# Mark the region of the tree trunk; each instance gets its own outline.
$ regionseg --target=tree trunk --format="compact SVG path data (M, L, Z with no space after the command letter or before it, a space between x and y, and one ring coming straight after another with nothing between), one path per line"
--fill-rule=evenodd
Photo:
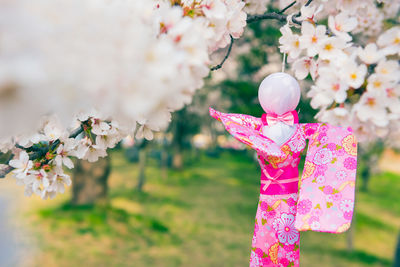
M173 168L176 169L182 169L183 165L182 151L180 147L177 147L175 151L176 151L173 157Z
M145 181L146 176L145 175L146 163L147 153L147 149L144 147L140 149L139 154L139 173L138 178L137 189L140 193L142 191Z
M80 160L76 162L72 179L73 179L72 197L71 202L72 204L79 205L106 204L108 200L107 198L108 186L107 182L111 169L111 163L110 156L109 154L106 158L101 158L96 162L92 163L85 161Z
M166 180L168 177L168 154L165 148L163 148L161 152L161 177Z
M384 150L384 146L382 142L376 141L378 142L362 145L360 145L358 150L359 154L358 159L360 168L358 170L359 173L358 178L361 178L362 182L360 190L364 192L368 192L368 188L369 182L372 176L377 174L380 172L379 165L379 160Z
M397 243L396 252L395 250L394 265L392 266L396 267L400 267L400 234L399 232Z
M362 178L361 191L366 192L368 191L368 186L371 174L370 168L367 166L363 166L365 167L361 170L360 177Z
M346 240L347 250L348 252L352 252L354 248L354 241L353 243L354 235L354 231L355 225L353 220L352 226L349 229L346 234Z
M357 219L355 211L357 210L356 206L355 206L354 207L354 213L352 219L351 225L347 232L346 233L346 239L347 251L349 252L353 252L354 248L354 238L356 230L356 221ZM354 205L357 205L356 204L357 202L355 198ZM356 196L357 198L357 195Z
M209 149L216 150L216 149L218 145L218 136L216 131L214 127L210 127L210 132L211 140L211 144Z

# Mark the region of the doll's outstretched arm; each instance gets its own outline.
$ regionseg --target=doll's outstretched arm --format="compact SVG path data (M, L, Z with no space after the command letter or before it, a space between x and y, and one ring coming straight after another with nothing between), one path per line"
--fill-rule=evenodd
M244 114L229 113L225 113L217 111L210 107L209 110L210 116L220 121L222 121L222 119L229 120L230 120L247 128L250 128L256 130L260 130L262 123L260 118L256 118L256 117Z
M256 150L259 153L264 156L284 156L284 154L276 144L261 134L260 129L262 123L261 119L247 115L241 114L233 114L223 113L210 108L210 115L216 119L222 122L225 128L234 138Z

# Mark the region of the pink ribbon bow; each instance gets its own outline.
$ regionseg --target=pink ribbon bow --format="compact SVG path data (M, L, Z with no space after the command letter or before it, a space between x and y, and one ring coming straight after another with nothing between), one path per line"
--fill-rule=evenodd
M263 124L268 125L273 125L280 121L286 124L291 126L295 124L293 123L298 123L298 116L296 111L294 110L285 113L281 115L279 115L272 113L267 113L262 115L262 118Z
M288 178L280 180L276 180L283 174L284 171L281 169L279 169L277 173L273 176L270 175L266 169L263 169L263 172L267 179L268 180L261 180L261 184L264 184L263 189L262 187L263 191L266 191L268 187L272 184L278 184L283 190L283 184L288 183L294 182L298 181L298 177Z
M278 178L282 175L283 171L282 169L279 169L277 173L273 176L270 175L266 169L263 170L265 176L266 176L268 180L262 180L261 183L264 184L263 190L265 191L269 186L272 182L276 183ZM279 182L278 184L282 187L283 187Z
M289 178L281 179L283 180L278 180L278 178L285 172L281 169L280 169L274 174L276 175L271 176L264 165L263 164L260 158L257 158L260 163L261 168L263 173L267 179L268 180L261 180L261 184L263 184L264 185L262 189L264 191L266 191L268 187L272 184L278 184L283 190L284 188L283 184L298 181L298 177Z

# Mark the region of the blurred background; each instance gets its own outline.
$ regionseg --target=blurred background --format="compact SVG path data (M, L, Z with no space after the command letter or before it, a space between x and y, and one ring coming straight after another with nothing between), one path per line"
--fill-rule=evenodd
M79 161L71 174L74 183L64 195L52 200L44 201L37 197L27 198L11 176L0 181L0 266L147 266L248 266L251 242L258 199L260 171L253 152L237 142L224 131L223 126L208 115L208 106L224 112L248 114L261 117L262 110L258 103L257 96L258 85L266 75L280 70L282 60L278 50L279 26L270 21L261 21L248 26L244 35L233 47L233 51L222 69L210 74L204 89L198 91L192 104L174 114L168 130L158 134L152 142L126 139L110 152L110 156L95 163ZM352 227L347 233L338 235L305 231L301 236L301 266L394 266L400 226L400 155L380 140L360 148L355 215ZM315 113L304 96L298 108L301 122L313 122ZM213 59L218 63L225 56L224 50ZM310 86L310 79L302 82L303 89Z

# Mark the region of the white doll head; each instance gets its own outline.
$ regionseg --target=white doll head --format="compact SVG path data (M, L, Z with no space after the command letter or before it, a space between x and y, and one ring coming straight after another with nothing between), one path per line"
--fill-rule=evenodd
M261 105L265 112L270 113L274 113L278 115L281 115L296 108L299 102L300 98L300 87L296 79L290 75L282 72L277 72L279 73L274 73L266 77L262 82L259 87L258 95L259 101Z

